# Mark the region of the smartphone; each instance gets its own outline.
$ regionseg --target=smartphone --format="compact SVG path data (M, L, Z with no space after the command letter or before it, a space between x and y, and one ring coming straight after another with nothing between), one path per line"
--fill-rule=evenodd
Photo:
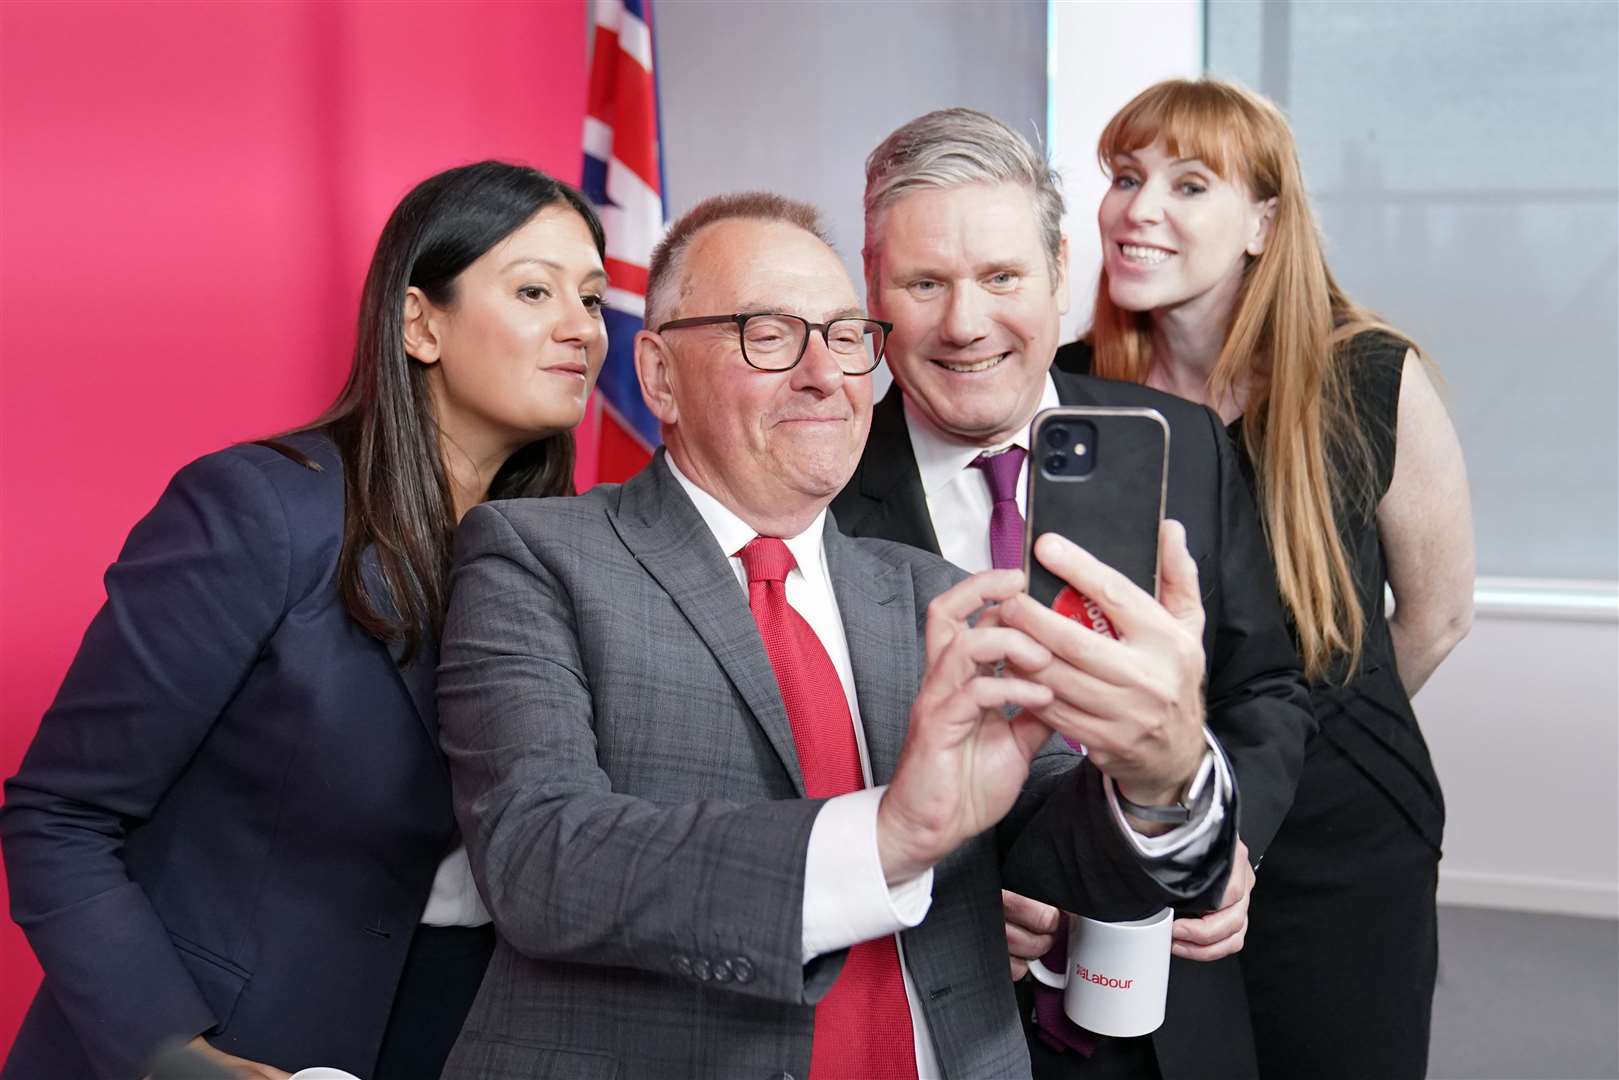
M1158 537L1164 510L1170 432L1163 415L1151 408L1073 406L1042 411L1033 420L1027 473L1025 559L1031 597L1094 626L1096 611L1088 619L1075 610L1089 605L1033 557L1034 539L1048 532L1060 533L1124 575L1149 594L1156 596Z

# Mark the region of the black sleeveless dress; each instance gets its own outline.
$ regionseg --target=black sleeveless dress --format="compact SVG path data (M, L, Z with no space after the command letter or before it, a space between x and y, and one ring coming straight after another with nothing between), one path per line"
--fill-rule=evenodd
M1365 333L1352 340L1346 361L1359 424L1372 449L1375 473L1371 508L1344 506L1338 513L1340 536L1353 569L1366 622L1362 662L1346 681L1344 664L1310 688L1321 730L1310 746L1293 808L1266 853L1252 894L1249 929L1241 959L1252 1016L1261 1075L1270 1080L1398 1080L1425 1076L1437 958L1436 888L1444 815L1441 787L1400 677L1384 608L1387 569L1374 511L1392 481L1398 401L1406 344L1383 333ZM1059 350L1057 364L1063 370L1089 370L1091 349L1079 342ZM1348 461L1332 460L1334 473L1346 491ZM1241 450L1240 418L1229 430Z

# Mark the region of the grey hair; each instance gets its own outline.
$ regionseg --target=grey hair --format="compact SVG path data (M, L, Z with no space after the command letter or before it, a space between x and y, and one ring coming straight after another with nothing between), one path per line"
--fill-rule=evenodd
M1064 201L1060 176L1042 151L998 119L977 110L959 107L932 111L894 130L866 159L864 262L870 287L875 275L876 236L885 210L908 193L924 189L944 189L975 184L1017 183L1029 190L1054 284L1060 269Z

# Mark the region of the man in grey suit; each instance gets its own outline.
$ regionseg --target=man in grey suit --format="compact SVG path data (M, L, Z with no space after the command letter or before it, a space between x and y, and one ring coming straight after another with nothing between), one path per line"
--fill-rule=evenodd
M1027 599L1019 570L964 576L936 556L894 543L842 537L825 508L854 470L871 418L870 384L886 328L867 318L812 209L771 195L713 198L678 221L654 257L636 361L645 399L661 421L666 450L626 485L598 487L580 498L485 504L462 522L439 677L441 732L471 863L502 939L445 1077L1026 1077L1030 1067L1007 977L1001 885L1105 920L1141 917L1165 906L1211 908L1230 870L1236 810L1228 766L1203 724L1200 586L1178 526L1165 527L1159 601L1055 536L1039 542L1039 557L1128 631L1118 642L1090 632ZM1186 823L1171 828L1124 813L1127 803L1189 806ZM1074 755L1053 732L1087 745L1089 757Z

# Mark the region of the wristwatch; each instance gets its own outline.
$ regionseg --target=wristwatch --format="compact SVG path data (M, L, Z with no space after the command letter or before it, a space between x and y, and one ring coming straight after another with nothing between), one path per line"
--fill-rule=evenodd
M1169 805L1149 806L1133 802L1125 797L1115 782L1114 791L1121 809L1126 813L1139 820L1159 824L1183 825L1191 821L1193 810L1181 799Z

